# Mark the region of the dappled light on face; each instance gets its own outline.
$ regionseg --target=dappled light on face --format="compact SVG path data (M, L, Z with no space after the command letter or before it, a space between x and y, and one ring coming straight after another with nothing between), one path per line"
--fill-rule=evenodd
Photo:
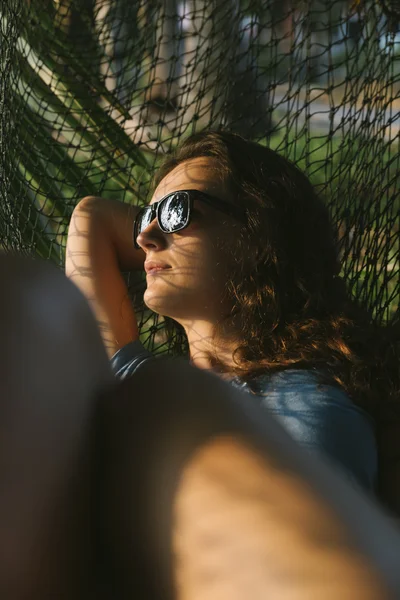
M153 201L157 201L164 197L169 193L185 189L195 189L212 194L224 199L226 194L224 185L219 172L218 161L210 157L199 157L187 160L181 163L166 175L160 182L153 194Z
M146 274L147 288L144 295L144 301L147 307L158 314L172 318L182 324L184 320L206 320L211 323L215 323L229 311L225 305L225 292L227 273L232 258L225 249L234 245L239 220L231 212L235 210L226 198L218 177L206 158L192 160L178 166L161 181L154 194L150 205L158 212L157 222L153 222L147 228L139 221L137 240L146 252L146 261L168 265L168 269Z

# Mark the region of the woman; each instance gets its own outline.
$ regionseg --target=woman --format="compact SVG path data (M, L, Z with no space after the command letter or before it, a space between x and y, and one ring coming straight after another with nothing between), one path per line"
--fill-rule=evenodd
M381 391L389 386L383 369L384 349L378 347L366 315L349 298L339 272L336 244L327 211L306 177L294 165L271 150L230 133L203 132L188 138L157 172L150 205L143 210L93 197L83 199L74 212L68 237L66 274L77 284L92 304L115 375L125 379L152 357L139 342L135 316L119 269L146 269L148 283L143 300L150 309L166 318L168 332L176 334L183 353L186 339L192 365L209 370L251 395L251 401L259 403L277 418L296 440L311 450L324 454L340 464L345 474L371 492L377 491L378 462L375 422L380 398L373 384Z

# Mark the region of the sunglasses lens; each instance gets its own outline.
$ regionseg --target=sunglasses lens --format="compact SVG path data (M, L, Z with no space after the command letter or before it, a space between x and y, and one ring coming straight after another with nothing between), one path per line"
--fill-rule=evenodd
M168 197L164 200L160 209L160 213L159 218L162 229L167 232L172 232L181 229L186 225L188 217L188 202L186 194L177 192Z
M151 209L145 208L142 213L139 224L138 225L138 234L140 233L148 227L151 222L152 218L152 213Z

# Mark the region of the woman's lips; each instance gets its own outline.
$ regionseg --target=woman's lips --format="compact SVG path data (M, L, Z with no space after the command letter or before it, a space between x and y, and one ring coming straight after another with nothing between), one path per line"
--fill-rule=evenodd
M154 275L160 272L172 268L168 265L163 263L161 263L154 261L146 261L144 265L145 270L148 275Z
M154 267L156 268L152 268L146 271L147 273L147 275L156 275L159 273L170 269L170 267Z

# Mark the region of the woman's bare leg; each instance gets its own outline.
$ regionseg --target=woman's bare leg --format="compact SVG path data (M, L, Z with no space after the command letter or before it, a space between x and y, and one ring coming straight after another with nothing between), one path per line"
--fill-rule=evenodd
M381 600L400 597L400 535L387 516L359 490L351 486L331 464L309 455L292 440L275 420L253 406L251 399L214 376L200 371L181 361L159 360L146 365L108 397L103 398L102 433L105 471L102 497L106 498L103 511L108 552L107 563L113 566L115 589L122 600L134 597L139 589L148 598L187 600L243 600L269 597L291 600Z
M92 434L95 396L99 386L112 380L109 365L94 318L82 296L71 282L55 268L45 263L8 255L0 255L0 340L0 573L0 597L5 600L86 599L94 597L91 543L94 500L92 496Z

